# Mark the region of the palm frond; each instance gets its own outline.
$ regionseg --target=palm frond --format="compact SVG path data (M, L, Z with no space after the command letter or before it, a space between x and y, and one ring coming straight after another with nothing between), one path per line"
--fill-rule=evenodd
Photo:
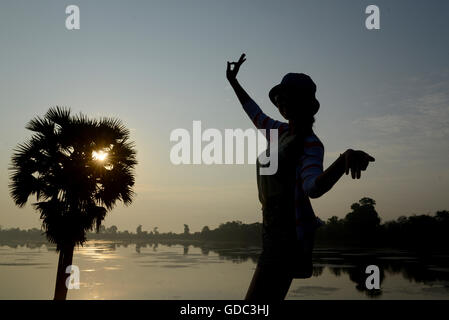
M64 107L57 106L50 108L45 115L44 118L48 120L61 126L62 127L66 125L70 122L71 114L70 108Z
M29 121L25 128L32 131L43 135L46 136L53 134L54 130L54 123L48 119L37 116L33 119Z
M128 139L130 134L129 128L128 130L121 120L113 118L106 118L106 117L99 120L98 126L100 130L109 131L111 132L114 140L120 140L124 141Z

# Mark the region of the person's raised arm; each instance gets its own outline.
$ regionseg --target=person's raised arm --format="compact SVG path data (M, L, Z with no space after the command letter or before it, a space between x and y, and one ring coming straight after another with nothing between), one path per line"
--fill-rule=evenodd
M259 129L279 129L284 130L288 128L288 124L273 119L265 114L258 105L248 94L242 87L237 80L236 76L242 63L246 61L245 54L242 54L240 58L237 62L227 62L226 76L231 86L234 90L243 108L251 120L255 125ZM235 68L231 68L232 65Z

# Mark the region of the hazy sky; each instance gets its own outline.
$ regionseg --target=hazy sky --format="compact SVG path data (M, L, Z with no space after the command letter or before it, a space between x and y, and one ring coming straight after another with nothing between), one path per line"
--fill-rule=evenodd
M315 131L325 145L325 168L348 148L364 150L376 158L376 162L356 181L345 175L329 193L311 201L317 215L325 220L334 214L343 218L351 204L366 196L376 199L378 212L384 221L403 215L430 213L449 208L449 65L449 1L192 1L6 1L0 2L0 169L0 226L40 227L39 215L31 209L32 197L24 209L15 208L8 191L8 168L13 148L32 134L23 127L31 118L45 113L49 107L57 105L70 106L75 113L82 112L94 117L111 116L120 118L131 130L138 152L135 202L130 207L118 206L106 218L105 225L133 231L139 223L147 231L158 225L160 232L182 232L184 222L194 231L200 231L205 224L213 228L224 222L234 220L250 223L262 220L257 194L255 165L173 165L170 161L170 132L178 127L192 130L192 120L202 120L202 128L253 128L225 77L226 61L236 61L243 51L248 56L238 75L241 84L268 115L283 120L268 98L268 91L288 72L308 73L318 85L317 96L322 106L316 118ZM69 31L65 28L65 7L71 4L79 5L82 29ZM365 9L370 3L380 7L380 30L366 30L365 25Z

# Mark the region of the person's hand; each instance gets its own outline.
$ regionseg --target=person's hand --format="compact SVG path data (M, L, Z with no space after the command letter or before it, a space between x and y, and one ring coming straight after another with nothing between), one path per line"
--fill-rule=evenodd
M351 170L351 175L353 179L360 179L361 171L365 171L369 163L370 162L374 162L375 160L373 157L361 150L357 150L347 149L343 155L345 162L345 174L348 175Z
M231 62L227 61L227 65L226 76L229 81L233 81L236 80L236 77L240 67L243 62L246 61L245 54L243 53L238 61L239 62ZM234 65L234 67L231 71L231 65Z

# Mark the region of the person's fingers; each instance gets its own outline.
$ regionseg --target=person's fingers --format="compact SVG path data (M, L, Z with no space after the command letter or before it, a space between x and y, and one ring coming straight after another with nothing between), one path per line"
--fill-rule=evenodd
M361 175L361 169L360 164L361 163L357 162L356 167L356 178L359 179L360 179Z
M366 161L364 160L361 164L360 169L363 171L365 171L368 165L368 161Z
M354 180L355 178L355 170L354 166L351 166L350 170L351 168L351 176Z
M375 161L375 158L365 152L363 152L363 156L366 160L367 158L367 161Z
M362 170L366 170L367 166L368 168L369 162L373 162L376 160L373 157L365 153L363 158L362 165Z
M361 158L359 162L360 169L363 171L365 170L369 162L368 163L368 158L365 156Z
M345 174L348 175L349 173L349 158L347 154L345 157Z

